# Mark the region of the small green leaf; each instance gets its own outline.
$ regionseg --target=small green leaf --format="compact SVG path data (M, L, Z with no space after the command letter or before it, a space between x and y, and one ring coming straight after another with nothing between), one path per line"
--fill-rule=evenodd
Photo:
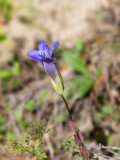
M7 139L11 139L16 137L15 133L11 131L12 132L8 132L7 135Z
M12 72L11 72L7 70L1 70L0 73L0 78L3 79L8 79L12 77L13 76Z
M68 118L68 117L65 112L61 112L57 114L55 118L55 122L57 123L61 123L66 121Z
M44 103L45 100L49 94L49 90L44 90L40 96L40 102L43 103Z
M96 78L99 79L103 74L104 68L102 67L100 67L97 72L96 74Z
M64 53L63 51L63 57L68 65L74 70L84 74L87 75L89 75L89 71L87 67L84 63L80 58L81 57L76 56L73 52L72 55L69 51L65 51Z
M0 125L5 124L5 121L1 115L0 118Z
M76 79L73 81L73 83L76 89L76 93L77 92L79 97L81 98L85 96L91 88L92 87L94 83L93 79L86 77L80 77Z
M12 88L13 87L14 88L19 86L20 85L19 78L18 80L17 78L13 80Z
M0 41L4 40L5 38L6 40L6 34L2 27L0 27Z
M13 75L15 76L19 76L20 74L20 63L18 62L14 62L12 70Z
M83 50L85 46L83 42L81 40L77 40L76 44L75 45L75 46L77 50L77 51L81 53Z
M115 136L110 134L108 137L107 141L108 145L108 146L112 146L114 141L115 141ZM119 142L118 141L118 143L119 143Z
M102 113L103 112L105 116L109 116L113 114L114 111L112 107L108 107L104 106L102 109Z
M99 112L96 112L95 117L95 121L96 123L100 123L104 118L104 117L103 113Z
M37 106L36 107L36 102L33 100L31 100L27 102L25 106L25 109L28 111L32 111L36 110Z
M12 13L12 1L10 0L0 0L0 8L1 14L8 22L10 20Z
M17 108L14 112L17 122L20 122L22 120L22 116Z
M7 132L7 126L5 125L1 125L0 128L0 133L3 133L5 137L5 133Z

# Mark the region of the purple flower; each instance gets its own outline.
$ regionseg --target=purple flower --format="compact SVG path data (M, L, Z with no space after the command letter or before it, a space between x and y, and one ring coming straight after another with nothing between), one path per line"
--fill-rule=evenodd
M60 73L58 65L55 56L54 58L54 53L55 49L59 46L59 42L55 42L54 41L53 46L51 50L48 45L42 40L40 46L39 44L38 50L34 50L30 51L30 53L28 55L29 57L38 62L42 64L45 71L49 76L53 86L57 93L62 94L64 89L62 78Z

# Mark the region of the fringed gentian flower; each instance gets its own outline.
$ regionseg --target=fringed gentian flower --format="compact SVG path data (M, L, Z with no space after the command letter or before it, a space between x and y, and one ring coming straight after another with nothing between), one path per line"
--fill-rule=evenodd
M38 62L42 64L45 71L48 75L56 92L62 95L64 90L64 86L61 74L60 73L58 65L55 56L54 58L54 53L55 49L59 46L59 42L54 42L53 44L53 48L50 50L49 46L42 40L40 46L39 44L38 50L34 50L30 51L30 53L28 55L29 57Z
M66 100L63 95L64 87L64 86L61 74L60 73L58 65L55 56L54 58L54 53L55 49L59 46L59 42L55 42L53 43L53 47L50 51L50 49L46 43L42 40L41 44L39 45L38 50L32 50L28 55L29 57L38 62L41 63L45 71L48 75L56 92L60 94L64 102L69 114L69 116L71 120L68 121L68 123L73 133L75 140L79 146L80 152L83 158L83 160L88 160L89 158L89 152L85 146L84 143L84 139L80 131L76 126L72 119L72 118L69 107Z

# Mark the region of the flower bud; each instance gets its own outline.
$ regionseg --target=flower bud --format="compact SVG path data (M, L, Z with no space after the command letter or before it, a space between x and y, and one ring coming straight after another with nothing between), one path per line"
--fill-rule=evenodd
M64 91L64 84L63 79L60 73L57 73L56 78L54 81L50 76L50 78L51 82L54 89L58 94L62 95Z

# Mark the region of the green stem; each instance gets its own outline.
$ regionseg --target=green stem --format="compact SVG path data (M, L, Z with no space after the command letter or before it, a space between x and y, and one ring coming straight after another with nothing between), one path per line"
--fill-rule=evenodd
M72 118L68 104L64 96L62 94L61 96L64 102L66 107L69 114L69 116L71 120L72 121L73 121Z

